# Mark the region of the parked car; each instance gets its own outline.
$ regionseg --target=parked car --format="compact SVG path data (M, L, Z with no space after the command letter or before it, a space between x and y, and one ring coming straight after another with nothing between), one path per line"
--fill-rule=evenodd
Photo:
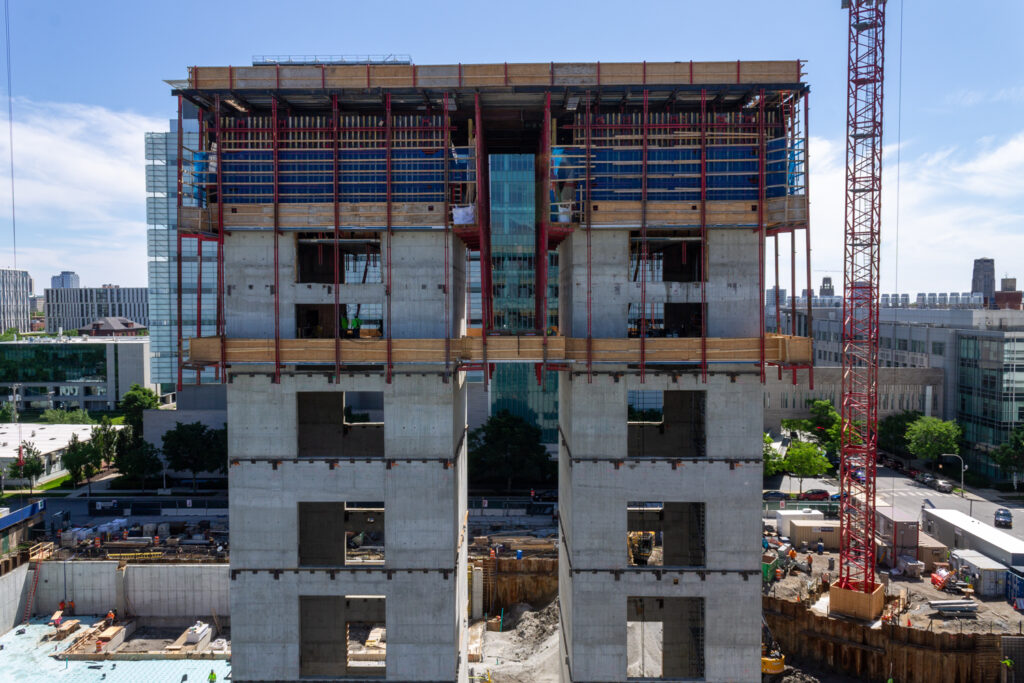
M994 518L994 526L999 527L1012 528L1012 514L1007 508L1000 508L995 511Z
M823 501L829 499L829 491L822 489L811 489L801 493L798 497L799 500L814 501Z
M853 472L853 478L860 483L864 483L866 479L865 471L862 469L858 469Z
M543 502L556 502L558 499L558 489L550 489L548 490L539 490L534 493L533 498L534 501Z
M763 501L778 500L786 500L790 498L789 494L778 490L768 490L763 492Z
M847 492L838 492L830 495L830 500L834 501L838 501L849 496Z
M934 478L928 482L928 485L940 492L949 493L953 491L953 485L949 482L943 479Z
M935 479L934 475L926 472L920 472L915 476L915 480L923 484L930 485L930 482Z

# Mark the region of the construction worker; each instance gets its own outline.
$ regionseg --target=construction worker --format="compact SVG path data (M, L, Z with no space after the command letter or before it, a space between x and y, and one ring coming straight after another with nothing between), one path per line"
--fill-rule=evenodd
M211 669L211 670L208 676L208 682L211 683L216 683L217 679L217 677L215 671Z
M361 321L357 313L351 321L351 336L358 339L360 335Z
M63 612L65 610L66 606L66 605L65 601L61 600L59 604L59 610Z
M339 325L339 335L344 338L348 336L349 321L346 315L342 315Z
M808 572L810 573L812 572L813 564L813 558L812 556L809 552L806 557L806 559L808 566Z
M116 617L114 610L109 610L106 616L106 618L111 624L115 621Z
M797 557L797 553L795 549L796 548L791 547L789 551L788 555L790 559L795 561Z

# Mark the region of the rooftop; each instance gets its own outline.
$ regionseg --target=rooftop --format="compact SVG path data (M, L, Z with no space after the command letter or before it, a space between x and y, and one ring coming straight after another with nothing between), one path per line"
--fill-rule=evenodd
M1011 553L1024 553L1024 541L1016 538L960 511L948 509L925 509L925 513L954 525L966 531L976 537Z
M123 336L119 337L89 336L68 336L64 335L57 337L35 336L22 337L14 341L0 342L0 344L11 345L69 344L87 343L94 344L133 344L149 342L149 336Z
M81 441L90 441L92 425L49 424L29 423L0 423L0 461L14 459L18 457L19 431L20 425L20 439L32 443L43 455L65 448L70 441L73 434L76 434ZM118 430L123 428L115 425L113 429Z

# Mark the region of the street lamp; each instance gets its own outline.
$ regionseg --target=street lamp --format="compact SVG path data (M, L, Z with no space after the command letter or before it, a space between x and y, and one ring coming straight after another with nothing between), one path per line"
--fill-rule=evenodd
M957 454L942 454L942 457L954 457L960 460L962 469L961 472L961 496L965 498L964 489L964 474L967 468L962 457Z

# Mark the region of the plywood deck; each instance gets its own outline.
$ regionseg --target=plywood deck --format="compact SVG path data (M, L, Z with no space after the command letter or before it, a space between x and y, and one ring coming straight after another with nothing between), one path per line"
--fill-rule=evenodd
M491 362L513 361L522 362L585 363L587 356L587 339L554 336L545 338L537 336L488 336L486 347L486 361ZM701 361L701 340L697 338L649 338L645 340L645 361L651 363L692 363ZM281 339L281 362L285 364L304 364L335 363L335 339ZM392 339L392 363L444 363L446 358L445 339ZM707 361L716 363L751 362L760 360L760 338L707 338ZM765 335L765 360L773 363L808 364L812 361L811 339L784 335ZM274 339L225 339L226 360L229 364L272 363L275 357ZM597 363L640 363L640 339L592 339L593 360ZM382 364L387 362L387 340L377 339L341 339L341 362L349 364ZM453 362L483 362L485 345L480 337L464 337L450 340L449 359ZM221 358L221 341L218 336L190 339L189 361L197 363L218 363Z

